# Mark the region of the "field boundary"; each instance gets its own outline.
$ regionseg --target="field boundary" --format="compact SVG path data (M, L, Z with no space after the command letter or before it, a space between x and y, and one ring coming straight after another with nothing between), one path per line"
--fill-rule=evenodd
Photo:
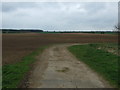
M84 63L99 75L104 79L108 81L108 83L109 83L114 87L119 87L118 82L118 74L117 69L118 71L118 65L116 66L112 65L113 62L113 64L117 64L117 60L116 62L118 55L117 58L114 54L112 55L111 53L103 51L104 50L98 50L95 48L88 46L92 44L87 44L89 45L75 45L68 47L68 50L77 58ZM107 60L109 59L112 63L102 60L104 61L99 61L103 59L103 58L100 59L101 56L98 55L103 55L104 59ZM110 60L111 59L107 57L109 57L109 55L112 59ZM93 54L95 55L91 57L92 54ZM97 55L94 54L97 53ZM111 60L114 59L113 61ZM106 58L105 56L106 54ZM98 59L98 63L97 61ZM90 53L90 56L89 54ZM104 68L101 68L102 67Z
M23 57L21 61L14 64L10 64L2 66L2 73L3 71L2 76L3 76L2 79L2 88L16 88L21 87L22 84L25 79L26 81L26 74L27 76L32 67L32 64L37 60L36 57L37 56L41 54L45 49L49 47L50 46L45 46L40 48L39 48L35 51L34 51L28 55L24 57Z

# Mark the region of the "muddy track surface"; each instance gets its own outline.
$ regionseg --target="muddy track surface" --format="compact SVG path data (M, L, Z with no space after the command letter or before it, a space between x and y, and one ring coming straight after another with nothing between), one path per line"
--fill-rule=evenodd
M87 66L82 62L78 60L68 51L66 47L71 46L67 44L62 44L64 45L55 45L45 50L41 55L37 57L38 61L37 61L33 70L32 71L29 79L28 82L29 83L28 88L109 88L110 86L109 84L104 81L101 77L94 72Z

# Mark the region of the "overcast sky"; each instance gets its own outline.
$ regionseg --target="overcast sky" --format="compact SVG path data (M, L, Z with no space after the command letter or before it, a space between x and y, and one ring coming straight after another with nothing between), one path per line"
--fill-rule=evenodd
M2 28L30 28L46 30L87 30L91 29L96 30L109 30L113 29L114 25L117 25L118 19L118 3L116 2L75 2L53 2L35 2L37 3L28 2L24 3L20 2L19 3L13 2L5 2L3 3L2 4L2 11L0 11L2 14Z

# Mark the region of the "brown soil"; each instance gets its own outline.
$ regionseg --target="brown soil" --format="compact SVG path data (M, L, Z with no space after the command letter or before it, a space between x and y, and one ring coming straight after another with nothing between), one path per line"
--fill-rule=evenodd
M57 34L58 33L53 34L49 34L35 33L20 33L22 34L18 33L20 34L3 34L2 37L2 54L3 58L2 56L3 65L8 64L14 63L20 61L22 57L26 56L27 55L38 48L43 46L46 45L52 44L69 43L89 43L106 42L117 42L118 38L117 39L117 35L94 34L81 33L79 34L74 33L72 34L73 33L68 34L70 33L63 34L65 33Z

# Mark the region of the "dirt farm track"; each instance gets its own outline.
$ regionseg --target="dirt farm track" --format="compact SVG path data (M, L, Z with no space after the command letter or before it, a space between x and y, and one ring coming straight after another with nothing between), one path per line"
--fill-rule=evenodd
M3 34L2 39L2 52L3 56L2 54L3 65L8 64L14 63L21 60L21 58L27 55L38 48L46 45L56 44L69 43L96 43L103 42L101 43L106 42L117 42L118 40L118 39L117 35L105 34L93 34L81 33L77 34L75 33L71 34L67 33L64 34L64 33L59 34L57 33L52 34L48 33L20 33L18 34Z

